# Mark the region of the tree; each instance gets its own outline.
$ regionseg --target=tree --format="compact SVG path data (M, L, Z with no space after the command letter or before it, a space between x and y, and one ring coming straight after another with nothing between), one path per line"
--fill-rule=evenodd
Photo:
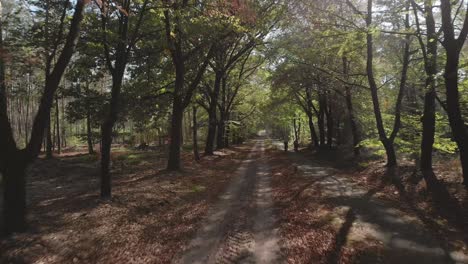
M213 47L214 52L213 61L211 64L215 77L213 88L208 91L209 99L209 105L208 109L209 119L209 125L204 155L213 155L214 145L215 141L216 129L218 126L218 133L217 148L220 149L224 147L223 136L224 138L224 125L226 118L221 111L220 120L217 119L217 110L219 103L219 99L222 86L225 85L228 71L241 59L243 55L250 52L256 43L256 39L242 33L239 36L225 37L223 42L217 41Z
M463 118L460 106L459 81L459 71L460 53L468 35L468 6L466 7L462 25L457 38L455 32L454 21L452 14L452 7L454 4L448 0L441 0L442 29L444 37L442 44L445 50L446 54L444 78L445 82L446 108L450 124L454 138L459 150L464 179L463 183L467 189L468 187L468 130ZM459 5L464 5L463 0Z
M194 93L201 81L210 60L213 55L213 48L206 31L202 31L203 34L194 36L192 32L187 32L188 20L191 16L192 12L201 12L202 9L193 11L187 0L181 1L178 0L173 3L170 1L164 1L165 5L164 18L166 43L175 72L175 77L172 103L171 126L170 132L171 136L167 169L172 170L179 170L181 166L180 157L180 149L182 141L182 125L184 109L190 104ZM203 21L203 16L190 26L200 26L206 25L207 21Z
M438 72L437 67L437 60L438 38L433 11L433 6L431 1L424 1L424 7L423 9L413 0L411 2L415 16L416 28L417 37L423 57L425 74L426 74L425 83L424 109L422 121L423 123L423 132L421 144L421 155L420 168L426 180L432 173L432 160L435 129L435 115L436 111L435 107L436 93L436 76ZM418 13L421 9L424 13L426 28L426 42L424 42L422 29L419 20L419 15Z
M348 114L349 122L351 127L353 147L353 151L355 156L359 156L360 152L359 144L361 140L361 136L358 130L358 122L357 122L353 105L352 100L351 86L349 83L350 78L349 73L350 63L345 55L342 57L343 63L343 74L346 81L345 85L345 97Z
M249 52L244 55L242 60L230 69L222 80L221 89L221 97L217 105L220 116L220 125L217 138L218 146L225 147L229 147L229 143L231 128L237 124L238 124L236 120L232 120L232 112L236 110L236 108L239 103L239 93L241 89L248 85L254 74L258 73L258 68L264 65L265 59L261 56L253 56L253 47Z
M54 96L64 72L72 56L76 46L76 41L79 34L80 26L83 16L83 11L87 2L84 0L78 0L75 5L74 13L71 21L64 45L60 51L58 49L54 52L56 60L54 65L50 61L50 71L46 76L43 93L37 113L34 120L30 139L25 149L18 149L15 141L9 119L7 113L6 96L5 75L5 61L0 57L0 144L2 147L0 150L0 170L4 177L4 181L3 185L4 189L4 209L3 213L5 233L20 232L25 230L26 226L26 184L25 169L38 155L42 144L42 140L53 102ZM0 34L0 49L3 49L3 38ZM65 26L65 20L62 20L61 24L63 29Z
M381 141L385 149L387 156L387 166L392 167L397 165L396 152L395 154L394 141L400 128L401 122L401 104L404 94L403 92L406 84L407 74L410 58L410 53L409 49L410 43L410 35L406 35L404 47L403 64L402 68L399 93L397 99L395 107L395 116L393 129L389 137L387 136L382 117L378 93L378 87L374 77L373 52L373 37L374 31L372 23L373 11L373 0L368 0L367 7L366 21L367 31L366 35L367 45L367 61L366 68L367 76L371 92L374 111L376 123L380 141ZM409 7L407 3L405 24L407 29L409 27ZM354 6L353 9L357 10Z
M104 105L106 101L106 97L98 92L98 91L91 89L89 81L83 82L78 78L66 92L66 96L74 98L74 100L68 103L66 110L66 114L68 122L74 123L80 120L85 120L86 124L86 135L81 137L86 140L88 148L88 154L94 154L95 152L93 148L96 138L93 132L93 128L98 128L102 122L104 109Z
M102 42L106 64L112 78L111 96L108 108L106 112L104 121L101 128L101 198L106 199L111 199L111 194L110 155L112 142L112 133L114 125L118 118L121 92L124 75L130 54L139 40L140 29L144 20L149 0L144 0L141 6L137 3L134 4L135 10L130 9L133 1L125 0L121 6L115 6L103 0L101 7L101 18ZM133 19L129 18L133 11L138 15ZM113 35L109 36L111 31L116 31ZM112 49L110 44L115 44ZM133 22L133 27L129 26Z

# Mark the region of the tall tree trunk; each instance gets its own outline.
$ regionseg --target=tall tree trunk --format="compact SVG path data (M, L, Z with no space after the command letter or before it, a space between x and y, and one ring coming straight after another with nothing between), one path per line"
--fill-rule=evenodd
M384 146L385 152L386 150L387 162L387 166L389 167L393 167L397 165L396 150L395 152L394 144L389 142L390 141L386 140Z
M393 144L387 138L382 118L378 94L378 88L375 79L373 69L373 33L371 28L372 24L372 20L373 8L372 0L368 0L366 21L367 29L368 30L366 39L367 45L367 58L366 69L369 85L370 87L373 106L377 129L378 130L379 138L383 145L385 149L387 157L387 167L393 167L397 165L396 155Z
M222 73L216 72L214 85L212 93L210 95L210 102L208 111L209 119L208 130L205 148L204 155L213 155L215 141L216 137L217 119L217 107L219 95L221 87Z
M311 134L311 139L315 147L317 148L320 146L319 141L319 139L317 135L313 121L313 109L315 109L313 106L311 90L312 89L308 88L306 90L306 113L308 117L308 120L309 130Z
M9 234L13 232L21 232L25 231L26 227L26 187L25 170L27 165L23 158L19 155L19 151L16 151L15 155L16 157L10 159L2 171L3 175L3 203L4 229L5 227L4 233Z
M463 177L464 179L463 183L467 189L468 187L468 130L466 126L460 109L459 80L459 64L460 54L468 35L468 10L465 10L464 20L461 29L457 30L459 32L458 39L455 35L455 28L453 24L455 20L452 17L452 1L448 0L441 0L442 30L444 34L444 39L442 43L446 51L445 71L444 75L447 106L446 108L453 136L458 147L460 155L460 160L462 164Z
M171 122L171 140L169 150L169 158L167 168L169 170L178 170L181 168L180 153L182 130L183 109L183 105L181 97L175 97L173 102Z
M171 14L168 10L164 10L164 19L167 45L172 57L172 62L175 68L175 81L173 97L171 131L171 137L169 157L167 168L170 170L179 170L181 166L180 157L180 148L182 128L183 110L188 106L192 99L193 93L200 83L213 54L213 45L210 46L203 63L199 66L194 78L187 85L186 89L184 89L185 83L185 67L186 59L184 54L182 34L176 34L175 39L172 35ZM181 28L181 13L178 11L187 8L188 1L184 1L179 5L173 5L174 13L174 32L180 32ZM171 1L164 1L169 3Z
M424 112L422 119L423 127L421 146L420 168L424 175L432 175L432 156L434 140L436 119L435 118L436 83L437 65L437 41L431 41L431 39L436 39L435 22L432 13L432 7L429 8L431 9L426 11L426 19L428 39L427 44L427 54L425 60L425 66L426 76L425 87Z
M217 142L216 140L217 145L216 149L222 149L226 146L224 146L225 126L225 119L224 112L223 114L221 110L220 112L220 118L218 122L217 137Z
M325 146L326 142L325 122L325 116L326 102L326 98L324 101L324 96L323 94L319 94L319 102L318 121L319 132L320 142L320 147L321 147Z
M224 147L227 148L230 146L229 140L230 136L230 129L231 131L230 123L228 123L225 125L224 136ZM227 121L231 120L230 119L230 115L231 114L227 113L225 115Z
M110 104L109 108L108 113L105 120L102 125L101 132L101 198L106 199L111 199L111 177L110 173L111 153L110 155L113 137L112 134L114 125L117 120L118 114L120 97L123 75L126 67L121 64L120 68L114 71L112 78L112 86Z
M331 100L331 96L328 96L329 101L327 106L328 110L326 111L327 123L327 145L331 150L333 143L334 125L334 121L332 107Z
M0 171L4 177L4 193L3 214L5 233L9 234L13 232L24 231L26 226L26 189L25 172L27 165L37 157L41 149L48 120L50 116L50 112L53 102L53 98L65 69L69 62L76 46L76 40L79 33L81 23L85 4L85 0L77 0L75 7L75 11L71 21L70 28L61 52L57 59L54 68L50 74L46 76L44 91L42 95L39 107L33 123L31 135L29 142L24 150L18 150L13 135L7 112L5 80L4 71L4 63L2 58L0 58L0 146ZM0 50L3 46L2 37L0 32ZM0 22L0 31L2 22Z
M101 198L106 199L111 199L111 187L110 164L110 159L111 155L110 155L112 140L112 129L113 125L111 120L107 119L103 124L101 130L101 184L100 182L101 190Z
M56 103L56 129L57 133L56 137L57 149L57 153L60 154L61 154L61 138L60 123L59 106L58 96L57 95L55 99Z
M46 140L46 157L47 159L51 159L53 156L53 147L52 136L51 119L50 112L49 114L47 123Z
M427 184L431 184L434 180L432 162L432 156L435 131L435 108L436 92L437 56L437 52L438 44L436 40L438 37L436 33L435 22L433 14L433 8L431 0L424 0L424 15L426 23L426 31L427 39L425 44L422 37L421 27L420 27L418 10L419 6L414 0L411 0L415 19L418 40L422 51L426 75L425 86L424 107L422 119L422 130L421 151L419 159L419 167L422 172ZM416 95L414 95L413 101L416 102Z
M465 140L465 144L460 148L460 159L462 167L463 175L463 179L464 179L463 183L467 189L468 187L468 176L467 178L468 170L468 145Z
M176 55L175 64L176 75L173 99L172 110L171 123L171 127L170 131L171 137L169 149L169 154L167 168L169 170L179 170L181 167L180 155L182 127L183 118L184 104L182 96L182 92L184 87L185 81L185 66L181 63L181 59Z
M25 145L26 147L29 137L29 128L30 124L29 120L31 99L31 88L30 79L30 75L28 72L27 77L28 82L27 85L27 99L25 125Z
M424 99L424 111L422 119L422 136L421 147L420 164L420 168L423 174L432 173L432 156L434 140L435 128L435 101L436 93L431 84L430 83L428 87L428 75L426 78L426 91Z
M113 73L112 80L112 86L110 104L108 112L103 123L101 127L101 195L100 193L102 199L111 199L112 195L112 188L110 171L111 157L111 149L113 138L113 128L117 120L118 114L121 87L124 69L118 69L121 71Z
M342 134L341 121L343 121L339 118L336 118L336 125L335 123L336 131L336 145L339 146L342 144L343 135Z
M298 128L297 123L297 119L296 116L293 120L293 125L294 139L293 144L294 150L296 153L299 149L298 150L299 143Z
M192 111L193 125L192 129L193 143L193 151L195 160L198 161L200 160L200 157L198 149L198 129L197 114L197 110L196 106L193 106Z
M221 75L223 76L221 82L221 102L219 108L220 115L220 119L218 125L217 145L217 149L222 149L226 147L225 144L226 138L225 140L226 132L226 127L228 119L227 117L226 102L226 100L227 78L225 74Z
M92 133L91 120L91 115L88 109L86 116L86 121L87 137L88 153L90 154L94 154L93 143Z
M316 133L315 128L313 121L313 116L311 112L309 112L307 113L308 119L309 131L310 131L312 143L313 143L316 148L317 146L318 148L319 144L318 138Z
M130 0L122 1L122 6L119 10L118 27L118 39L115 50L115 55L111 57L107 41L107 21L108 17L106 13L101 13L101 27L103 34L104 54L108 69L112 77L112 84L109 108L101 127L101 198L106 200L112 198L112 191L110 170L111 158L111 149L113 138L113 128L118 118L120 100L123 77L125 72L129 54L135 44L137 34L139 30L144 13L146 9L147 0L144 1L134 27L132 36L129 36L129 18L128 14L131 4Z
M452 132L453 135L458 147L460 155L460 159L462 167L463 177L463 183L468 189L468 132L463 120L460 107L458 81L459 57L459 53L450 49L446 49L446 59L445 72L444 76L446 89L447 111Z
M351 129L352 138L353 150L354 155L357 156L360 154L360 149L359 145L361 140L360 135L358 129L356 118L354 111L352 100L351 88L350 85L345 85L345 94L346 104L349 122ZM350 78L349 77L349 67L348 62L346 57L343 57L343 72L345 76L346 79Z
M62 132L61 136L62 142L62 147L66 148L67 146L66 128L66 126L64 125L62 125ZM65 101L63 96L62 95L61 102L62 113L65 113L65 104L64 100Z

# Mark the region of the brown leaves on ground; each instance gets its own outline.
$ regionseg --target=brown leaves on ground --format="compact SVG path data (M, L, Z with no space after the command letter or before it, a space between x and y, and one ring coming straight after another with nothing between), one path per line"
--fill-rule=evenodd
M413 162L401 161L399 165L394 172L389 174L388 170L382 161L375 161L368 164L365 169L349 173L352 178L361 185L375 192L374 196L380 198L398 208L404 212L417 215L420 222L428 229L446 243L450 250L461 251L468 252L468 193L461 183L461 166L458 159L448 159L444 162L440 161L435 163L433 176L437 181L437 185L432 187L428 186L421 173L416 168Z
M376 263L386 263L382 257L384 248L380 242L367 237L359 239L359 227L355 227L355 237L351 241L340 241L342 237L340 233L348 233L353 223L353 212L344 208L334 207L330 204L323 201L322 193L319 185L312 182L309 178L301 176L301 172L293 162L284 152L269 150L269 163L272 168L274 197L280 222L280 233L283 239L283 247L288 263ZM423 225L439 238L444 240L451 250L467 251L466 244L467 239L463 230L452 225L449 216L440 214L437 208L444 207L453 212L453 204L437 204L425 185L420 175L415 174L414 164L403 163L393 173L389 173L382 160L376 161L367 161L364 166L349 166L337 172L368 191L366 196L378 198L382 203L387 203L392 207L397 208L405 214L416 216L419 225ZM461 188L453 188L456 184L460 185L453 168L444 169L439 164L436 168L436 175L451 196L455 197L460 210L467 214L467 206L466 191ZM334 165L333 163L316 155L312 155L308 150L300 154L324 164ZM468 226L465 221L465 228Z
M165 163L162 153L150 152L140 152L118 153L113 157L113 201L103 201L99 199L98 161L94 158L86 155L61 158L47 161L39 160L30 171L28 190L30 231L4 240L0 240L0 263L170 263L174 256L184 249L210 206L224 189L238 166L240 159L246 155L248 148L240 147L224 151L213 158L202 159L200 163L193 162L191 153L184 153L182 158L185 165L183 172L170 172L163 170Z
M306 183L295 165L291 163L284 153L272 151L269 151L269 163L272 169L273 177L273 192L275 203L278 208L279 216L280 232L283 239L282 249L286 255L288 263L326 263L326 257L327 253L332 246L335 232L333 228L332 219L328 218L329 213L332 209L320 203L320 189L311 187L313 192L309 192L300 195L300 198L295 198Z

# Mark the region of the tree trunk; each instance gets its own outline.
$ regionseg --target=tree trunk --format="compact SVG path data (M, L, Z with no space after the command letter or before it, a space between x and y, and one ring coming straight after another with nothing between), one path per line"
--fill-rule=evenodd
M111 199L111 180L110 169L111 147L113 138L112 135L114 125L117 120L119 107L120 95L124 71L125 71L125 64L120 64L121 68L117 69L114 73L112 77L112 86L110 103L109 110L105 120L102 125L101 146L101 198L106 199Z
M367 54L366 71L371 93L372 100L375 119L380 141L383 145L385 149L387 157L387 166L392 167L396 166L396 156L393 144L389 142L388 138L387 138L383 122L380 106L378 92L378 88L375 80L373 68L373 38L371 30L372 23L373 5L373 0L368 0L367 10L366 25L368 29L366 40L367 48Z
M230 132L231 128L228 122L226 125L225 123L224 134L224 147L227 148L230 146L229 140L230 136ZM224 119L229 120L230 120L230 115L229 113L225 115L227 117Z
M327 145L331 150L333 143L334 123L334 120L333 115L331 102L329 102L328 105L328 111L326 112L327 122ZM331 98L329 95L329 100L331 100Z
M433 81L429 75L426 78L426 89L428 89L425 95L424 104L424 113L422 119L423 126L421 146L420 167L422 172L432 173L432 156L434 140L435 128L435 99L436 95L435 88Z
M320 143L320 147L321 147L325 146L326 142L325 127L325 116L326 102L326 98L324 102L324 100L323 95L319 95L319 104L318 123L319 131Z
M62 141L62 145L65 149L67 146L67 142L66 131L66 127L64 124L62 127L62 132L61 137ZM64 100L65 102L63 95L61 99L61 106L63 115L65 112L65 105Z
M26 113L26 117L25 119L26 121L24 125L25 125L25 145L26 147L29 137L29 123L30 125L29 119L31 100L31 88L30 79L30 75L28 72L27 77L27 92Z
M447 49L445 72L444 76L446 89L447 111L452 132L453 135L459 149L460 159L462 166L464 184L468 189L468 153L466 153L468 150L468 133L463 120L460 107L459 96L458 80L459 58L459 54L458 52Z
M25 171L27 164L19 157L9 160L2 172L3 176L3 190L4 200L3 204L4 230L5 234L8 235L14 232L23 232L26 228L26 190Z
M226 146L224 146L225 126L225 119L224 115L220 110L220 119L218 123L217 136L217 149L222 149Z
M51 159L53 156L53 147L51 127L51 121L50 112L49 114L47 123L46 140L46 157L47 159Z
M293 144L294 150L296 153L299 149L299 138L300 122L298 125L298 120L296 116L293 120L294 139Z
M87 133L87 137L88 153L90 154L94 154L93 143L92 135L91 118L90 112L88 111L86 115L86 121Z
M386 152L387 158L387 167L393 167L397 165L397 161L396 154L393 142L386 140L385 144L384 142L383 144Z
M342 144L343 140L343 132L342 134L343 129L341 127L341 121L342 121L339 117L338 119L337 117L335 126L336 128L336 145L339 146Z
M314 125L313 121L313 117L312 113L307 112L308 119L308 123L311 136L312 143L313 143L315 147L318 147L319 145L318 137L317 136Z
M353 106L352 99L351 89L350 85L345 85L345 96L349 122L350 124L352 137L353 149L354 156L359 156L360 152L360 149L359 144L361 140L357 125L356 119ZM349 71L347 59L346 57L343 57L343 71L346 77L348 79Z
M110 159L111 155L110 155L112 140L112 130L113 124L111 120L107 119L102 125L101 138L101 184L100 182L101 188L101 198L106 199L111 199L111 185L110 164Z
M215 81L213 90L210 96L210 103L208 111L209 119L208 130L204 154L206 155L213 155L215 139L216 139L217 116L217 106L220 89L221 87L222 73L217 72L215 77Z
M169 158L168 162L167 169L172 171L181 169L180 153L181 139L182 130L183 112L182 98L175 97L173 103L172 115L171 120L171 140L169 150Z
M59 106L59 104L58 97L55 98L56 104L56 129L57 133L56 137L57 149L57 153L60 154L61 154L61 138L60 123Z
M313 109L313 105L311 91L308 87L306 90L306 113L308 117L308 122L309 128L311 135L311 139L315 147L317 148L320 146L318 137L316 133L315 127L313 121L313 114L312 112L314 108Z
M193 134L193 151L195 160L198 161L200 160L200 157L198 149L198 130L197 113L197 109L194 105L192 110L193 126L192 130Z
M444 75L446 95L447 106L446 108L453 136L459 149L462 166L464 182L465 187L468 188L468 129L466 128L460 107L459 82L459 65L460 53L468 36L468 13L465 14L461 29L454 26L454 18L452 18L452 1L446 0L440 0L440 7L442 19L441 18L442 23L441 28L444 34L444 39L442 43L446 51L445 71ZM458 31L458 37L456 37L456 31Z
M468 176L467 178L468 170L468 145L465 140L465 144L460 148L460 158L462 167L463 175L463 183L466 188L468 188Z
M227 82L227 78L225 74L224 73L221 82L221 102L219 106L220 118L218 125L218 132L217 147L218 149L222 149L226 147L225 140L226 142L226 128L228 119L227 115L228 115L226 107L226 96Z

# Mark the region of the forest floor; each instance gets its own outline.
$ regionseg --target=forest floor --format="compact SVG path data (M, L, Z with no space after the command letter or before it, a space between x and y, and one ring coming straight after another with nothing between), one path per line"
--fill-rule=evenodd
M180 172L170 172L163 170L166 161L164 153L135 151L113 151L113 197L111 201L104 201L99 199L99 163L96 156L80 155L58 157L51 160L39 159L29 170L27 187L30 230L23 234L17 234L7 239L0 239L0 263L171 263L175 255L183 249L194 234L201 220L207 213L208 209L225 189L237 169L250 152L252 146L244 145L217 152L215 156L203 158L200 163L194 162L192 153L183 152L184 171Z
M282 250L286 253L287 263L468 263L467 236L467 222L463 222L461 227L455 226L432 210L433 205L427 204L428 197L421 198L414 194L408 194L408 190L400 189L385 176L386 171L381 162L373 163L365 169L357 171L355 166L351 168L333 168L337 165L345 161L334 154L313 153L305 149L298 153L271 150L269 154L273 177L274 198L279 211L280 233L283 239ZM395 173L400 176L400 172Z
M0 241L0 263L325 263L468 263L466 222L458 227L453 218L440 216L428 197L420 195L421 190L400 188L384 177L385 171L381 163L372 163L365 169L334 167L345 162L340 157L323 155L304 150L297 153L278 151L271 140L257 139L244 145L226 149L212 157L204 157L200 163L194 162L191 153L183 152L184 171L170 172L163 170L166 160L163 152L119 150L113 152L113 200L107 201L99 200L98 157L87 155L66 155L50 160L39 159L29 170L28 187L29 231ZM403 169L395 174L407 174Z

